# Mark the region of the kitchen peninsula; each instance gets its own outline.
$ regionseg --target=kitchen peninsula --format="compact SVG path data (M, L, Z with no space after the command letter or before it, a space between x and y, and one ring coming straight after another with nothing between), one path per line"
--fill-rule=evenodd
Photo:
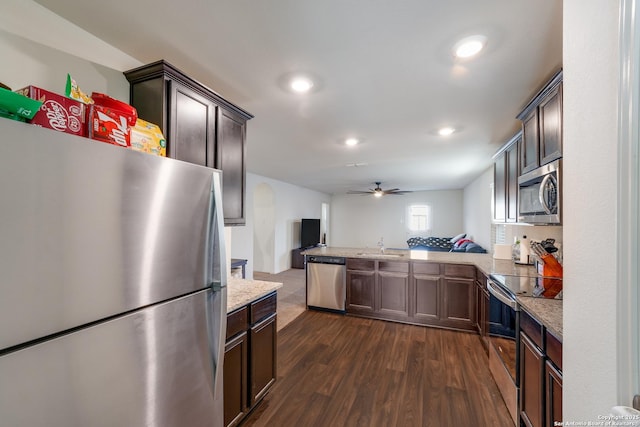
M562 420L562 320L561 279L541 277L532 266L515 264L510 260L494 259L491 255L410 250L387 250L321 247L304 252L310 263L321 263L323 257L344 265L345 311L347 315L457 330L477 332L488 357L488 366L515 424L521 419L528 425L542 425L541 420Z
M318 247L305 250L304 256L319 256L342 257L346 259L347 273L347 313L390 320L467 330L473 329L478 323L482 308L478 306L477 289L486 289L486 278L491 275L515 276L533 278L541 277L532 266L518 265L509 260L495 259L489 254L438 252L417 250L387 249L383 252L376 248L356 248ZM562 300L516 295L517 300L524 309L558 337L562 339ZM422 313L418 310L430 308L430 313ZM390 303L394 307L386 307L384 303Z

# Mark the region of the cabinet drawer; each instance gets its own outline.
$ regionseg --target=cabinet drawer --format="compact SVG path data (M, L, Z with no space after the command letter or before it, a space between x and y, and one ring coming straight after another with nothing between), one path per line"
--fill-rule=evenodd
M556 367L562 370L562 342L559 340L547 330L545 330L546 348L546 352L548 357Z
M544 349L542 342L542 325L524 311L521 311L520 320L520 329L526 333L529 337L536 345L540 349Z
M409 262L399 262L379 261L378 268L379 271L400 272L405 273L409 273Z
M375 270L375 261L373 260L366 259L348 258L346 261L347 269L351 270L370 271Z
M228 339L239 333L248 329L248 308L245 306L227 315L226 339Z
M276 312L277 302L276 294L275 292L266 296L261 299L251 303L251 325L255 324L266 317Z
M438 276L440 275L440 263L424 262L413 262L413 272L418 274L422 274Z
M447 264L444 264L444 276L447 277L464 278L475 279L476 275L476 267L473 265Z

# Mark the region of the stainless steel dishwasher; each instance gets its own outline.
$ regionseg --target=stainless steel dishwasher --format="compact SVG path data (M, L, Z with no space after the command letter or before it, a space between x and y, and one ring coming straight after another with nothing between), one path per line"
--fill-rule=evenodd
M346 289L346 271L345 258L341 257L319 256L307 256L307 264L306 277L307 289L307 306L310 308L344 312L345 311Z

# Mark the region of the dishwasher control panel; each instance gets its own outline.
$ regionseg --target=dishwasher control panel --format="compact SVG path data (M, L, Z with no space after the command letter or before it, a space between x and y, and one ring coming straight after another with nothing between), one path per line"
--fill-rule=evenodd
M306 259L308 263L319 263L328 264L345 265L347 260L343 257L318 256L310 256Z

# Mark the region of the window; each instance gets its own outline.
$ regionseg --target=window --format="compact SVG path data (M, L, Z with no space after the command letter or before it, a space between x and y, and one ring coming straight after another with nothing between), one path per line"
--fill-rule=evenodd
M430 219L430 206L426 205L409 205L408 208L408 227L410 231L415 232L425 232L431 229Z

